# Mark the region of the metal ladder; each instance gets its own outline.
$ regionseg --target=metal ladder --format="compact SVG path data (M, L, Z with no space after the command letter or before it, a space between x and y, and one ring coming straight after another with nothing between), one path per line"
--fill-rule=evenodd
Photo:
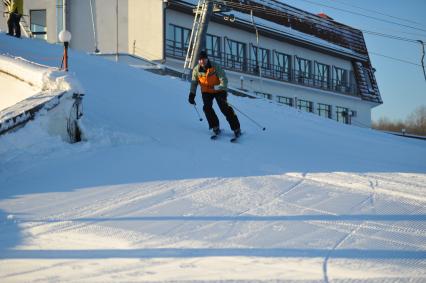
M20 22L21 30L25 32L26 37L31 38L33 37L33 33L32 33L30 28L27 23L27 22L24 17L24 15L22 15Z
M184 72L186 76L190 74L192 66L191 66L193 59L196 54L194 54L195 50L195 43L199 40L198 36L199 38L200 33L199 33L202 20L203 11L208 8L207 7L207 1L205 0L199 0L198 4L194 10L195 15L192 29L190 37L189 42L188 48L184 64Z

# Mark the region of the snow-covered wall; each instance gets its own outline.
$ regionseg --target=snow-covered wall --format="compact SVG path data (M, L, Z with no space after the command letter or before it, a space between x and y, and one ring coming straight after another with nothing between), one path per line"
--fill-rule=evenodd
M47 68L42 66L31 63L22 58L16 58L0 55L0 71L15 77L29 84L37 87L43 90L43 83L45 75Z
M62 71L57 70L57 69L41 65L31 62L19 57L11 57L3 55L0 55L0 71L17 78L27 83L40 88L40 90L63 91L69 91L83 93L84 91L78 81L71 75Z
M35 113L43 109L50 110L47 118L45 118L45 124L49 132L54 135L59 135L65 140L69 140L67 129L68 120L70 116L70 112L74 103L73 94L76 93L82 94L84 91L79 82L71 75L62 71L59 71L54 68L48 67L31 62L19 57L12 57L0 55L0 72L4 73L18 79L39 89L39 92L28 98L21 101L17 101L15 105L0 111L0 133L3 133L34 118Z

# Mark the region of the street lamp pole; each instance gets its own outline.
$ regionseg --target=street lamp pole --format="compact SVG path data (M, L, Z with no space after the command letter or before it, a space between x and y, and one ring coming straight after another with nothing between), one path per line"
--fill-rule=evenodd
M68 51L69 43L71 39L71 33L68 31L64 29L59 34L59 39L64 45L64 52L63 57L64 69L67 73L68 71Z

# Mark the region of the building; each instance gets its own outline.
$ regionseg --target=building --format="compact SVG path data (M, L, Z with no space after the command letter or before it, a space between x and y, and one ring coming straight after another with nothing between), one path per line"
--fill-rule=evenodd
M323 14L315 15L274 0L228 0L216 1L219 12L215 13L210 22L207 33L206 48L212 60L220 63L227 71L230 86L258 96L344 123L365 127L371 127L371 108L383 104L362 32L353 28L337 22ZM193 10L199 0L86 0L82 1L50 0L23 0L23 10L32 31L35 35L51 42L57 42L57 35L64 26L72 33L71 48L92 52L98 49L101 53L119 53L130 54L163 64L173 70L182 70L194 19Z

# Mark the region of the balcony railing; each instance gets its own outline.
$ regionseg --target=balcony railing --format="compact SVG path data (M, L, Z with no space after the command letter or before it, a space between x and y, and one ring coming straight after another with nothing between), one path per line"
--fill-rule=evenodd
M210 59L220 65L225 69L240 72L257 76L261 76L265 78L292 83L319 89L341 93L348 95L357 96L358 94L358 89L356 85L348 82L333 79L322 76L314 75L309 73L301 72L295 69L286 68L282 66L271 64L264 64L258 65L256 61L245 58L238 57L234 55L224 53L220 53L220 56L210 56ZM179 59L185 59L187 51L187 48L180 48L176 46L176 42L167 39L166 52L167 56Z

